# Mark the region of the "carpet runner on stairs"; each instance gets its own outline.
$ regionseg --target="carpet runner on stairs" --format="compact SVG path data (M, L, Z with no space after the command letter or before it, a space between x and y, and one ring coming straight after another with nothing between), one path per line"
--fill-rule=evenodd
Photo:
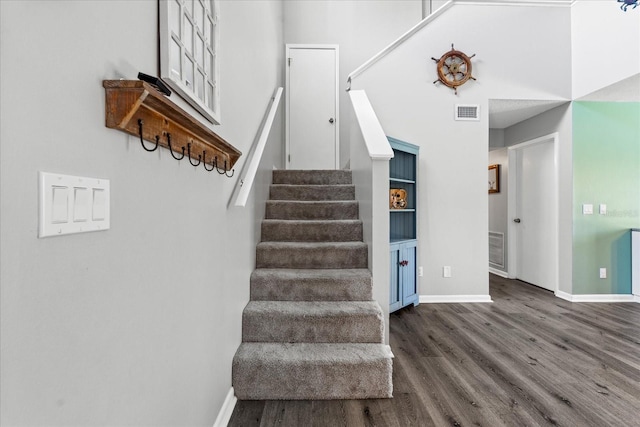
M362 224L358 217L358 208L350 171L274 171L262 229L262 240L256 247L256 268L251 277L251 299L243 313L243 340L233 360L233 385L237 398L246 400L343 399L387 398L392 396L392 352L384 343L382 309L372 298L372 280L368 265L368 247L362 240Z

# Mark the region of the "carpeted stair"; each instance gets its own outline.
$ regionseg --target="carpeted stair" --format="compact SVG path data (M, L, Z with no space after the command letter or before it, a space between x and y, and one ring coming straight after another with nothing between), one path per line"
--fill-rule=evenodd
M362 240L362 224L358 217L358 209L350 171L274 171L269 200L266 207L266 218L262 224L262 241L256 247L256 268L251 277L251 299L243 313L243 341L233 360L233 386L237 397L244 400L343 399L387 398L392 396L392 353L383 342L383 316L380 307L372 298L372 280L368 265L368 247Z

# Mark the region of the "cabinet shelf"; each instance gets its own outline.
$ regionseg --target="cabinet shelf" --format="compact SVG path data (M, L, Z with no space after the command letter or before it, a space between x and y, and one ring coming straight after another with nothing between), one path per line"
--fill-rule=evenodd
M404 179L398 178L394 178L390 177L389 180L390 182L394 182L411 184L415 184L415 180Z
M221 169L226 163L226 169L230 170L235 164L242 153L222 138L178 106L148 83L136 80L106 80L102 82L106 93L106 127L120 130L132 135L141 138L169 149L169 134L171 147L176 152L182 152L196 160L201 159L203 163L215 164ZM138 124L142 119L142 127Z
M401 212L412 213L412 212L414 213L417 211L414 209L390 209L390 213L397 213Z

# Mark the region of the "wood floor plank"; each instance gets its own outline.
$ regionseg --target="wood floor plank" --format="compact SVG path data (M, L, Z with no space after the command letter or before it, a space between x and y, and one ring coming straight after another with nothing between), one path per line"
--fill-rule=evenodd
M387 427L424 426L532 426L549 425L572 426L640 426L640 303L574 303L554 297L553 293L521 282L490 275L491 304L429 304L403 309L390 315L390 343L394 356L394 398L377 400L311 401L238 401L228 426L383 426Z

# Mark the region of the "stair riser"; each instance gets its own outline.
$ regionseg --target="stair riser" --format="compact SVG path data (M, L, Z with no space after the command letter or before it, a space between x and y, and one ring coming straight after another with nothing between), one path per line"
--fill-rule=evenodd
M295 363L280 362L270 363L255 363L250 366L234 361L233 368L233 378L234 390L238 399L245 400L296 400L363 399L392 398L392 359L381 360L356 363L324 363L318 364L301 362ZM355 372L359 373L355 376L350 374Z
M258 283L251 281L250 299L253 301L368 301L372 299L372 287L370 282L366 283L354 281L341 282L329 281L322 283L308 281L294 282Z
M256 252L256 268L280 268L319 269L354 268L367 268L368 260L368 251L366 247L352 248L328 248L318 247L298 248L294 250L283 248L271 248L258 245Z
M251 301L372 301L372 280L370 271L366 269L350 270L346 269L334 270L323 269L319 270L263 269L255 269L250 278Z
M358 219L359 213L357 202L353 201L323 202L317 202L279 201L267 201L266 208L265 218L272 219L305 220L327 220Z
M270 185L270 200L287 200L310 201L328 201L355 200L355 187L352 185L326 186L322 185L313 185L309 186L303 185L276 185Z
M339 222L333 221L321 222L295 221L263 221L261 240L266 241L310 242L334 241L332 242L363 241L362 224L360 221Z
M374 314L319 316L292 315L285 313L254 313L246 311L243 317L243 342L279 342L302 343L383 343L382 313Z
M311 185L325 185L348 184L352 184L352 175L350 170L332 170L328 171L318 170L275 170L273 173L273 184Z

